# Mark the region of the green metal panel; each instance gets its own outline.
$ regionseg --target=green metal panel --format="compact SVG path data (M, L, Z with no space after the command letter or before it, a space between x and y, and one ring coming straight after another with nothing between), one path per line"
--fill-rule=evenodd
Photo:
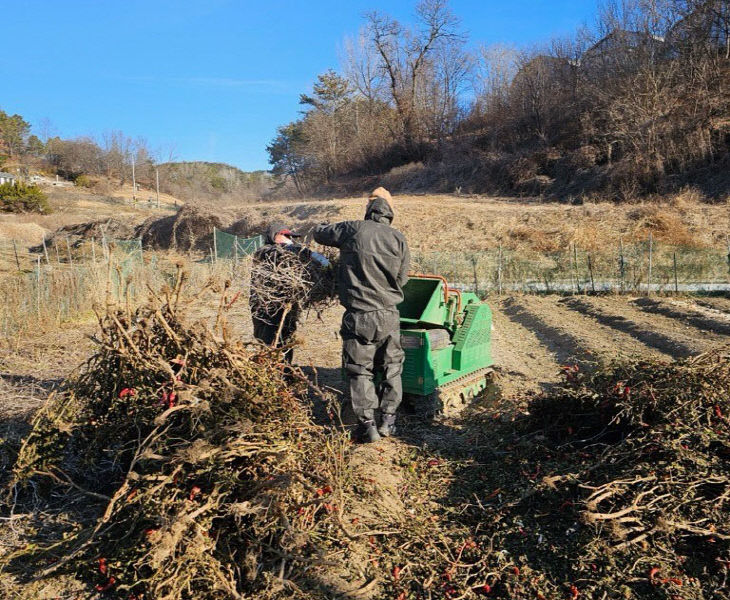
M452 296L447 304L444 300L443 282L437 279L411 278L404 288L404 301L398 306L401 317L401 339L405 354L405 358L402 378L404 392L426 397L437 388L484 368L492 365L491 346L491 311L487 305L480 302L476 295L467 292L461 295L462 309L459 314L454 314L457 309L457 296Z
M469 372L492 365L491 348L491 332L492 316L490 308L486 304L474 302L466 306L464 320L462 324L457 330L454 337L455 346L453 368L459 371Z
M435 373L430 358L431 350L427 330L423 329L401 330L401 342L405 353L405 357L402 376L403 387L405 392L420 395L428 395L436 388Z
M410 278L403 289L404 299L398 306L403 323L414 325L420 323L443 327L448 319L448 307L444 301L443 282L437 279L417 278Z

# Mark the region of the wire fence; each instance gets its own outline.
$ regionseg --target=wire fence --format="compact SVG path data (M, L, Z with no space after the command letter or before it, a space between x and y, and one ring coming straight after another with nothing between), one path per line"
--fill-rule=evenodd
M650 239L645 242L618 245L614 252L606 253L587 252L574 245L564 251L547 253L529 253L501 248L479 252L414 252L412 257L415 270L443 275L456 286L480 293L519 291L524 292L625 292L629 293L664 292L706 292L730 290L730 248L705 248L660 244Z
M453 286L480 294L520 292L527 293L553 292L564 293L612 292L621 293L705 292L730 291L730 247L703 247L660 244L650 238L644 242L620 244L611 252L589 252L574 245L560 252L543 253L518 251L501 247L479 252L412 252L413 270L444 275ZM161 285L173 276L174 266L158 267L156 253L144 251L141 240L116 240L103 238L71 242L57 239L54 244L39 246L34 253L12 240L0 239L0 333L6 336L38 324L61 323L110 298L115 302L129 301L144 293L151 282ZM215 249L206 264L195 268L201 277L208 277L215 268L242 289L247 285L249 258L264 242L262 236L245 238L216 230L213 237Z
M132 299L145 289L143 267L151 267L148 271L155 272L155 258L145 261L140 240L105 240L97 247L89 242L73 247L69 244L66 255L62 258L60 252L56 255L57 243L51 248L52 252L44 245L45 252L33 254L19 248L14 243L11 258L16 267L15 271L1 276L0 285L0 332L7 337L22 330L70 320L77 315L91 310L94 305L109 301L117 302ZM7 244L0 244L4 251L0 253L0 258L7 259Z

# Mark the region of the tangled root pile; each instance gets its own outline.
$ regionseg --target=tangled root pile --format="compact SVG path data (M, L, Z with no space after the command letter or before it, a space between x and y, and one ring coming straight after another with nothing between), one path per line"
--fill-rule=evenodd
M319 312L335 303L337 266L336 261L336 253L329 249L322 250L328 255L330 266L323 269L316 261L308 259L303 253L295 253L285 249L275 249L260 260L254 260L251 267L251 291L255 304L266 314L276 314L285 310L312 309Z
M11 487L15 503L62 496L66 506L83 501L94 517L71 525L51 542L22 546L4 562L9 570L38 577L70 573L107 597L130 599L198 599L264 597L283 592L289 598L300 592L292 581L324 561L323 537L339 527L334 498L338 488L335 474L341 472L345 437L312 424L307 402L308 384L302 376L288 374L285 382L280 353L255 352L217 337L206 325L186 325L181 291L184 277L180 273L175 287L135 312L112 309L100 320L99 350L60 394L52 398L35 418L15 464Z
M599 369L588 375L574 367L566 368L567 384L532 401L523 413L504 423L497 407L484 413L474 446L483 450L475 456L480 464L464 468L451 488L452 516L446 530L460 522L462 539L469 536L457 563L449 567L449 587L453 598L483 593L500 598L678 598L691 599L726 598L730 573L730 349L725 348L680 362L631 362Z

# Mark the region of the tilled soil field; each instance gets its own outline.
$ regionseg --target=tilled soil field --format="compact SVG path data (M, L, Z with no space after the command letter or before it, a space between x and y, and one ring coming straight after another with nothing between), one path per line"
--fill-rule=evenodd
M487 299L493 313L493 354L499 373L499 386L503 396L544 391L560 380L562 367L575 364L583 368L620 359L641 358L684 358L701 353L730 342L730 299L723 297L669 297L518 295L514 296L494 296ZM5 423L31 414L40 404L50 382L63 379L72 368L83 360L82 352L90 349L86 328L67 328L54 334L47 334L23 344L7 345L0 356L0 413ZM340 343L338 334L342 309L334 306L319 315L311 312L305 316L297 334L299 345L295 352L295 362L316 372L320 383L344 395L344 387L340 371ZM231 323L236 335L247 341L251 341L251 326L247 305L243 302L234 308Z
M329 572L325 578L332 597L406 598L398 580L420 554L419 543L430 549L432 523L440 523L444 544L453 544L469 533L463 513L499 499L502 487L479 489L475 506L465 483L491 482L488 459L474 457L490 452L489 430L529 415L528 406L537 393L558 390L566 366L588 371L599 365L625 359L669 360L686 358L730 344L730 301L726 298L530 295L488 297L494 315L493 354L497 369L498 396L485 398L471 409L432 425L406 414L397 437L375 445L354 445L349 449L346 462L354 480L367 483L367 490L352 498L347 523L371 522L406 537L389 540L388 536L350 545L350 553L360 563L374 565L348 574L345 582ZM42 403L45 394L90 352L87 327L76 327L23 344L5 345L0 356L0 422L2 437L15 443L28 430L25 422ZM294 361L323 388L336 394L342 400L344 423L352 422L340 369L339 323L343 309L337 307L305 315L299 329ZM228 317L233 336L251 342L250 315L243 300L235 305ZM528 489L542 481L541 464L504 464ZM489 596L494 573L467 593L463 597ZM447 561L456 571L464 566L459 558L474 540L463 538L461 551ZM503 572L499 577L498 597L529 597L511 594ZM556 567L553 598L566 596L559 586L566 573ZM445 578L434 598L457 598ZM507 561L499 568L520 577L520 568ZM326 406L315 406L314 417L326 422ZM0 537L0 554L18 542ZM559 528L565 526L566 503L561 500ZM402 563L389 564L386 557L402 552ZM425 573L419 586L430 589L432 576ZM27 588L18 598L32 598L36 588ZM4 468L10 467L10 456L0 455ZM533 557L532 566L541 564L543 553ZM550 533L557 540L568 534L557 530ZM571 583L567 597L577 597ZM525 514L544 517L530 508ZM65 358L48 361L48 354ZM521 532L523 525L519 519L514 526ZM431 557L433 565L442 562L438 557ZM650 597L626 593L623 597ZM524 493L527 500L535 490Z
M576 364L588 368L593 364L633 358L684 358L701 353L730 342L730 300L723 298L672 298L617 296L564 296L556 295L536 296L522 295L501 297L496 296L486 299L493 311L493 355L500 372L500 385L503 394L545 389L559 380L562 366ZM342 387L339 372L340 356L337 335L341 310L336 307L325 312L320 319L311 314L298 331L302 346L297 352L297 363L317 368L325 383L334 387Z

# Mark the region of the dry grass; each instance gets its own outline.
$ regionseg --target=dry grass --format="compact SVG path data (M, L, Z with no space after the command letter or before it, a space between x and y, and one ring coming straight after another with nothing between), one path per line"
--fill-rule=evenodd
M416 196L396 196L394 203L395 217L394 226L404 232L412 248L423 251L476 251L492 249L502 244L505 248L535 252L546 252L568 248L573 242L583 250L602 251L615 251L620 241L645 240L650 230L659 241L703 247L724 244L726 233L730 227L730 211L723 205L704 203L699 195L690 190L660 201L626 205L619 205L609 202L591 202L578 207L534 201L472 196L464 197L446 195ZM239 215L246 216L253 222L281 220L303 228L324 221L362 219L367 199L364 192L363 197L322 201L270 203L238 209Z
M101 247L97 247L98 259L93 263L88 247L81 254L90 260L69 264L41 264L41 269L28 272L0 275L0 332L5 337L17 337L28 333L55 328L69 321L92 316L94 310L112 301L120 301L133 306L145 298L150 288L155 289L166 283L179 265L186 265L193 282L201 285L212 277L237 281L247 280L248 262L242 261L235 265L228 260L213 264L195 261L188 256L172 253L147 254L141 259L112 249L108 262L103 259Z

